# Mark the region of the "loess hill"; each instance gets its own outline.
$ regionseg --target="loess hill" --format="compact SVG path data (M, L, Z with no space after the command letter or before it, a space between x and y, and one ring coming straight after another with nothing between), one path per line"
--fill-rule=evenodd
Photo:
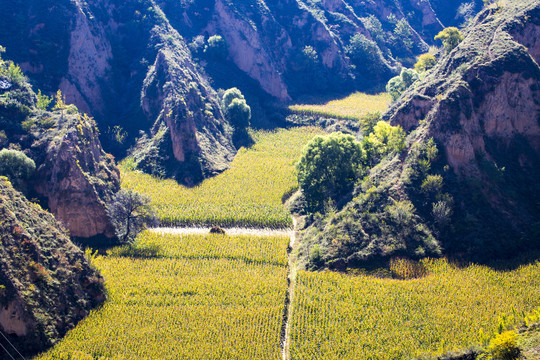
M83 252L71 242L64 228L56 221L52 215L42 210L40 206L30 202L19 192L14 189L4 176L0 178L0 327L19 351L26 353L36 352L55 343L93 308L105 300L105 295L102 277L89 265ZM1 351L2 356L8 356Z
M301 256L309 266L327 265L340 268L398 255L416 257L450 255L469 260L486 261L494 257L507 257L527 249L538 247L540 219L540 189L537 181L540 177L540 55L538 37L540 30L540 4L536 1L507 1L500 7L496 5L485 8L464 32L465 38L461 44L440 59L438 63L423 79L412 86L384 115L385 119L407 131L407 149L375 166L350 196L352 200L337 211L323 216L312 216L304 233Z

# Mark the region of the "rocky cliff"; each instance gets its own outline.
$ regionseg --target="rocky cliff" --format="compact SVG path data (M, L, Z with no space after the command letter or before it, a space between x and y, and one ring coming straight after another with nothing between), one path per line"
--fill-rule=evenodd
M35 353L53 344L58 340L93 308L105 299L103 279L88 263L82 251L73 244L63 228L52 215L42 210L38 205L31 203L20 193L14 190L6 178L0 177L0 330L6 335L19 351L25 354ZM9 358L7 354L0 350L1 358ZM17 355L10 349L13 356Z
M99 141L97 126L93 119L81 113L73 106L68 106L61 110L49 111L37 108L37 97L22 74L14 75L1 73L0 79L8 84L10 88L0 90L0 133L3 139L0 148L10 148L20 150L33 159L37 167L36 172L26 185L29 197L36 197L40 199L43 206L53 213L70 232L71 236L78 238L86 238L103 237L111 239L115 237L114 230L106 212L107 204L120 187L119 172L112 157L104 152ZM0 64L0 70L6 68L6 64Z
M79 113L61 115L57 113L51 118L55 123L55 127L45 130L36 127L32 135L36 139L31 146L32 156L38 165L34 179L34 191L41 197L45 199L47 207L64 226L68 229L71 236L77 238L88 238L103 236L110 239L115 237L114 229L105 209L113 196L120 188L120 175L113 159L102 150L98 137L96 124L92 119Z
M443 26L429 0L398 0L357 1L353 0L297 1L245 1L215 0L193 1L154 0L116 2L108 0L16 1L0 0L5 17L10 19L0 30L0 43L6 45L9 54L34 79L42 90L52 93L60 87L68 101L96 118L103 133L101 137L106 149L123 157L128 147L136 144L136 164L141 169L191 183L224 170L235 153L230 128L220 109L218 96L212 87L240 87L252 103L256 121L275 111L272 103L287 101L305 94L350 91L357 89L377 89L399 71L400 63L412 64L415 55L426 51L434 36ZM204 50L211 35L223 36L227 51L221 59L211 58Z
M466 259L482 261L496 257L506 257L529 248L539 247L540 232L540 188L537 180L540 176L540 72L537 41L540 28L540 5L537 0L516 1L505 1L502 7L494 5L483 10L464 32L465 38L459 46L442 58L423 80L413 86L383 116L393 124L402 126L408 133L408 149L401 154L387 159L372 169L369 175L355 191L353 200L336 213L315 219L304 235L303 256L308 259L315 246L320 255L319 264L342 267L397 255L416 257L444 254Z

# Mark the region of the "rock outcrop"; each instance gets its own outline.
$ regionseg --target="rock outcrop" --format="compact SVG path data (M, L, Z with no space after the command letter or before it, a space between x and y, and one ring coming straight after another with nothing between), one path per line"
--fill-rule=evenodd
M77 114L62 114L54 114L55 127L42 132L33 133L36 139L31 148L33 157L38 165L35 176L34 187L35 192L46 200L47 207L64 226L68 229L71 236L77 238L90 238L103 236L110 239L115 237L114 229L106 211L107 205L115 194L120 188L120 173L112 158L104 152L99 141L96 124L93 120L85 115Z
M9 89L2 91L3 99L0 103L0 123L3 139L0 148L9 147L23 151L34 160L38 169L27 185L29 198L38 197L41 202L69 231L74 238L114 238L115 234L111 222L106 213L107 204L120 187L119 172L112 157L104 152L101 146L95 121L86 115L82 114L72 105L62 110L48 111L36 108L36 96L27 81L21 75L12 85ZM5 75L0 75L2 82Z
M48 213L35 204L31 203L20 193L13 189L6 178L0 177L0 330L6 335L19 351L26 355L40 351L53 344L58 340L93 308L105 300L105 296L102 278L89 264L81 250L72 243L62 226ZM8 358L8 355L0 351L2 358Z
M408 133L408 149L401 154L388 158L371 170L369 175L355 191L354 198L337 213L314 219L304 234L301 255L312 266L343 267L387 259L392 256L418 257L444 254L466 260L485 261L489 259L512 256L527 249L540 247L540 188L538 182L540 174L540 70L538 59L538 34L540 30L540 4L535 0L513 0L484 9L464 32L465 38L454 50L440 59L438 64L420 81L412 86L383 116L392 124L402 126Z

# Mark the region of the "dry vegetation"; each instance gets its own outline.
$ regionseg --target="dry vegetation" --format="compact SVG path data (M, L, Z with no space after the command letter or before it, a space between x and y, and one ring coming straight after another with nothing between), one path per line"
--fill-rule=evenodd
M373 95L357 92L345 98L331 101L325 104L316 104L312 105L308 104L301 104L290 106L289 109L294 113L313 116L314 115L319 115L345 119L358 120L360 119L369 112L382 111L386 110L391 101L390 95L386 93L382 93L377 95Z
M153 205L163 225L211 225L279 228L292 226L290 215L282 206L282 197L285 192L298 186L294 166L305 144L313 137L323 131L315 128L297 128L289 130L261 131L252 134L256 144L248 149L240 149L229 170L192 188L179 185L173 180L164 180L136 171L129 171L126 166L122 166L122 187L134 190L151 197Z

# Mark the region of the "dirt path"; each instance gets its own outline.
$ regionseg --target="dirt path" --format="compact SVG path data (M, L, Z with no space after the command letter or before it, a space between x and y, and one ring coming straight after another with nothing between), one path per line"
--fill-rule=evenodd
M294 232L293 230L289 229L249 228L223 228L227 235L242 235L265 236L285 236L292 237ZM148 230L159 233L168 234L208 234L210 230L210 227L162 227L158 228L153 228Z

